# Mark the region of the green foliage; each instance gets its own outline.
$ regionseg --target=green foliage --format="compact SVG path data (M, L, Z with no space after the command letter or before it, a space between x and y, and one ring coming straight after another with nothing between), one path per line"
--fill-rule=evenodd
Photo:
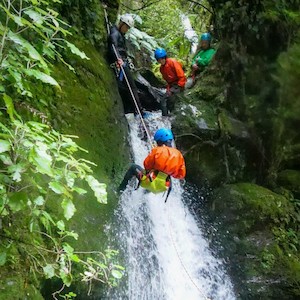
M39 215L41 210L37 206L45 207L46 201L49 197L59 196L64 213L65 219L70 219L75 212L75 207L73 203L73 193L84 194L86 191L75 184L78 182L86 181L95 192L95 196L100 203L106 203L106 189L105 184L101 184L91 175L92 171L90 167L93 163L83 159L76 160L73 155L79 150L84 151L70 138L75 138L75 136L62 135L55 131L50 129L48 125L35 122L31 122L23 123L19 121L14 121L10 128L1 123L1 134L5 139L0 140L0 144L1 160L3 165L1 177L2 181L6 183L6 188L1 191L5 203L1 209L1 213L10 211L15 212L27 206L32 210L33 215ZM26 193L30 193L31 197L26 196ZM24 207L20 206L24 200ZM18 205L13 204L17 201Z
M34 255L26 248L26 252L30 259L39 262L33 270L38 273L43 272L45 278L59 277L65 286L70 286L74 279L72 264L78 264L82 271L82 280L91 284L95 281L100 281L109 285L116 285L123 273L123 268L113 262L118 252L110 250L103 254L99 252L85 259L78 254L65 239L78 239L78 234L73 231L69 231L63 219L58 219L47 211L47 203L51 200L57 202L57 208L61 205L61 213L67 221L72 218L76 210L73 200L75 194L85 195L86 190L81 187L83 181L94 191L96 199L101 203L106 203L106 188L105 184L100 183L93 177L91 167L96 164L83 159L76 159L74 155L79 151L86 151L78 146L73 140L76 136L63 135L53 130L47 125L35 122L23 123L19 120L14 120L10 125L0 123L0 159L1 163L0 186L0 216L5 222L18 214L26 215L27 222L26 226L28 234L40 234L46 238L49 248L45 249L40 240L36 239L31 246L42 251ZM7 261L7 252L0 252L0 265L4 265ZM6 228L6 234L9 238L15 234ZM45 257L47 252L54 253L54 258Z
M295 43L288 51L281 54L278 59L278 66L276 76L273 77L279 84L278 93L279 97L276 109L272 116L271 128L269 129L273 131L271 142L271 161L270 174L278 173L288 162L293 162L299 155L299 147L300 139L297 127L299 123L300 105L299 80L300 72L299 73L300 61L300 43Z
M134 49L129 48L128 54L131 56L135 56L134 52L140 51L144 51L148 52L147 55L150 56L154 61L154 50L159 47L156 41L153 37L142 31L136 28L131 28L126 37L129 41L130 45L134 47Z
M283 32L283 34L288 42L289 43L291 39L295 38L295 35L300 25L300 14L299 10L300 6L298 1L292 1L280 0L275 2L271 1L263 1L264 10L260 13L259 17L266 21L277 25Z
M269 271L273 269L276 262L276 260L275 255L271 253L268 249L264 249L262 252L261 257L261 264L263 268L265 271Z
M184 36L184 27L182 24L182 14L184 10L179 1L161 0L159 4L149 5L145 4L143 9L139 10L139 15L143 21L140 27L148 34L152 37L154 37L160 47L166 48L170 57L173 56L185 60L189 54L191 46L191 42ZM152 48L152 52L151 55L153 60L153 44L151 43L145 48Z
M71 31L76 34L82 34L91 44L95 45L98 49L104 47L106 42L106 30L104 24L104 16L102 2L97 0L64 0L56 5L57 9L62 17L73 25ZM104 2L109 6L109 13L117 14L117 8L119 4L119 0L115 1L108 0Z
M60 88L59 84L51 75L51 61L58 59L68 66L70 69L74 69L62 58L61 49L70 49L71 52L83 58L89 59L74 45L64 39L71 34L68 30L68 25L58 17L58 13L51 8L54 3L61 2L57 0L40 1L26 0L13 1L9 0L0 5L0 19L5 21L0 26L1 45L0 50L0 68L1 72L0 81L0 91L9 94L11 93L11 87L20 94L28 97L32 96L31 88L30 86L34 80L39 80L43 82Z
M286 120L298 120L300 113L300 93L299 89L300 67L300 43L295 43L288 51L283 53L279 56L278 63L278 74L276 78L280 85L280 103L279 110L281 116Z

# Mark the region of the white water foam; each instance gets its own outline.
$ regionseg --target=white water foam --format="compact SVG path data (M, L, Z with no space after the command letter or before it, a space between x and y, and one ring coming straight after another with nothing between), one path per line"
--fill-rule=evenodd
M120 243L120 247L123 251L125 256L127 272L127 283L107 295L109 299L150 300L195 300L206 299L227 300L236 299L233 291L233 287L229 277L227 276L221 261L215 258L210 250L207 242L197 225L195 218L181 200L183 191L178 180L173 180L173 189L166 204L164 202L165 196L148 193L142 189L134 190L133 182L120 197L119 209L116 213L118 232L115 237ZM128 121L130 125L130 139L135 163L142 165L144 159L150 151L150 144L139 139L141 129L139 120L129 117ZM158 114L153 114L147 123L152 133L161 127L170 127L169 122Z

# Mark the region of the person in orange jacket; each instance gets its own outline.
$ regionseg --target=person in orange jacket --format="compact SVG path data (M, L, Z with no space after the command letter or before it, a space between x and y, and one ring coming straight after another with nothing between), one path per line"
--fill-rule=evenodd
M162 128L157 130L154 136L154 140L156 141L158 146L152 149L151 153L144 160L144 169L140 166L136 164L132 164L125 175L123 180L119 187L119 191L124 191L129 181L132 177L136 177L139 181L139 185L153 193L161 193L171 188L171 177L179 179L184 179L186 172L185 162L183 156L180 151L175 148L172 148L173 133L170 129Z
M164 116L168 115L168 111L173 110L174 106L174 100L172 96L184 90L185 85L187 80L181 64L177 60L167 57L167 53L165 49L159 48L155 50L154 55L157 61L161 64L160 71L163 77L166 80L167 84L166 90L167 89L166 97L161 102L162 115Z

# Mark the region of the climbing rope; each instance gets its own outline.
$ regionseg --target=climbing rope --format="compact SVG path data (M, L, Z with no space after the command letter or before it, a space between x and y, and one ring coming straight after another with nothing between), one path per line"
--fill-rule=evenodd
M174 248L177 256L179 260L181 265L187 276L192 283L197 289L201 295L202 295L205 300L213 300L209 298L208 298L199 287L195 282L189 273L182 260L179 254L179 252L176 245L175 240L174 242L171 226L171 222L168 204L167 205L168 225L169 229L170 237Z
M135 106L141 121L143 127L145 131L151 147L152 149L154 146L151 141L151 136L148 129L146 125L143 117L132 89L129 82L126 74L124 69L122 65L120 65L120 68L123 73L125 80L129 90ZM108 19L107 10L106 12L107 5L103 4L105 18L107 30L108 34L110 34L110 28L109 24L110 24ZM116 48L114 44L112 44L112 47L115 55L117 59L120 59L116 50Z

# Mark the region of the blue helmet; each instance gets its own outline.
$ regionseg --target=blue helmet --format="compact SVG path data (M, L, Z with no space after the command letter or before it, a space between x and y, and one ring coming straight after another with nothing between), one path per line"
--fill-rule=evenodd
M156 59L159 60L157 59L165 58L167 57L167 53L165 49L161 48L157 48L159 49L156 49L154 54Z
M169 140L173 140L173 134L171 130L170 129L162 128L157 130L154 136L154 140L157 142L165 142Z
M210 42L211 40L211 34L209 33L205 33L201 35L201 41L206 41Z

